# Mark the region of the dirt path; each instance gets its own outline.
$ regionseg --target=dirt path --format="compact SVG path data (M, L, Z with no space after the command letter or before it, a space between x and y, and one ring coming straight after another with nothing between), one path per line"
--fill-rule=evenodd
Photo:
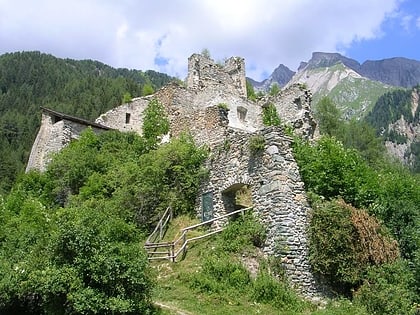
M174 312L175 314L180 315L195 315L195 314L182 310L176 307L176 306L164 304L160 302L157 301L153 303L156 304L154 305L161 307L161 308L169 310Z

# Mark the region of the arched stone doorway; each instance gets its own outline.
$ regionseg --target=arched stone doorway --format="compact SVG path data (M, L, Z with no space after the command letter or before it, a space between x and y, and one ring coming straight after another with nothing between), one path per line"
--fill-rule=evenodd
M222 192L222 199L226 214L240 209L251 207L253 205L252 201L251 186L243 183L235 183L223 191Z

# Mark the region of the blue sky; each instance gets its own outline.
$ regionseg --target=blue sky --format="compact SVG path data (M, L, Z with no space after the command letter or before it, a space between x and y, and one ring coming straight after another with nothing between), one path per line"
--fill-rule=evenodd
M420 60L420 1L416 0L402 2L398 10L381 24L381 35L377 38L367 40L355 41L346 51L346 55L362 63L364 60L375 60L399 56L413 59Z
M36 0L0 0L0 53L37 50L64 58L98 60L115 67L160 71L184 79L187 69L187 58L193 53L207 48L216 62L232 56L245 57L247 75L257 80L265 79L281 62L295 71L301 61L308 61L313 51L339 52L360 62L398 56L420 60L420 0L412 0L215 0Z

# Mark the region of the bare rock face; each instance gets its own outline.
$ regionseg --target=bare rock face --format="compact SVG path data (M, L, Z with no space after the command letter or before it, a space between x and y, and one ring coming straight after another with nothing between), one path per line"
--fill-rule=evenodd
M402 137L405 141L385 141L385 145L389 154L395 157L402 162L412 168L418 167L415 163L418 163L416 154L419 154L414 151L413 147L419 146L420 140L420 117L419 113L420 99L420 89L414 88L411 93L411 114L414 119L408 119L403 115L396 121L388 125L388 133L394 132Z

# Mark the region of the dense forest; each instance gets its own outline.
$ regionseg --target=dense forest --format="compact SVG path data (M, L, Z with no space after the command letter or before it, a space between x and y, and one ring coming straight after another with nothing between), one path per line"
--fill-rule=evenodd
M100 62L89 60L78 61L69 59L62 59L38 52L18 52L0 55L0 188L0 193L4 193L9 190L17 175L22 172L25 165L40 122L40 106L47 107L71 115L89 120L94 120L102 113L122 103L124 95L135 97L151 93L173 79L167 75L151 71L142 72L137 70L115 69Z

